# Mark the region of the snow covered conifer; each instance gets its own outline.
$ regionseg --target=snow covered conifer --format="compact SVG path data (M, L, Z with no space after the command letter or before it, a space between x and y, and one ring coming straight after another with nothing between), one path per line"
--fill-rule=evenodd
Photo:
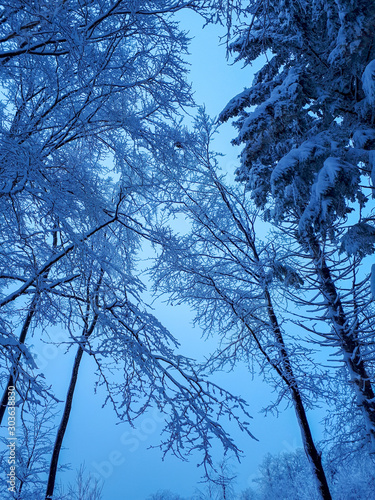
M221 122L234 117L238 134L233 143L243 145L241 164L237 171L237 179L245 183L254 201L263 211L264 217L295 238L306 264L309 260L332 331L325 338L326 342L339 348L359 405L363 411L368 436L375 450L375 397L373 385L374 366L370 348L373 337L373 309L368 276L364 278L360 262L365 256L374 252L373 235L375 229L373 208L375 143L374 108L375 90L375 45L374 41L375 5L371 0L348 1L320 0L309 1L273 0L266 2L254 0L243 6L245 21L238 29L230 48L244 64L250 64L260 56L265 63L255 76L251 86L232 99L220 115Z

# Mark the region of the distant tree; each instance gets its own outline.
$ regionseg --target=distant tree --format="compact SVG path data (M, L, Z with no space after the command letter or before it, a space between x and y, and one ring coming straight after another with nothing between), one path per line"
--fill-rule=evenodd
M215 468L216 472L211 477L209 482L203 490L204 491L198 491L193 500L233 500L236 496L234 488L234 482L236 477L233 473L233 471L229 464L227 459L224 458Z
M310 467L302 450L297 450L296 452L290 453L285 453L275 456L268 454L263 460L259 467L260 477L254 480L258 485L259 498L262 500L272 500L278 498L281 500L315 500L319 498L315 487L314 480Z
M353 2L348 0L308 1L297 2L276 0L265 2L255 0L242 5L243 23L235 27L230 49L246 66L257 60L263 60L263 66L256 74L251 86L232 99L220 115L222 123L234 117L238 135L233 142L244 147L236 178L245 184L247 191L261 211L262 217L271 222L283 233L293 237L296 244L294 253L300 257L301 271L311 285L310 305L315 305L322 323L329 321L332 330L328 333L323 327L308 328L322 344L337 349L346 367L348 381L353 389L364 420L363 430L371 449L375 450L375 409L373 341L374 311L369 276L362 259L374 253L375 234L373 194L375 165L374 160L375 136L373 107L375 92L375 49L373 28L375 17L375 4L369 0Z
M312 500L317 498L313 477L304 453L300 448L291 453L281 453L277 455L266 454L259 468L259 475L254 481L257 485L256 496L251 498L262 500L272 500L276 498L283 500ZM375 475L375 464L373 459L367 454L355 452L348 458L334 464L329 462L325 464L332 494L335 500L349 500L360 499L369 500L373 498Z
M28 400L22 404L18 412L16 424L17 428L17 438L15 452L16 453L15 462L16 485L14 492L9 492L9 498L13 498L19 500L33 500L41 498L45 482L45 475L48 468L48 463L55 430L56 430L55 419L57 413L56 402L50 399L43 402ZM9 448L5 446L9 444L9 440L4 438L3 442L5 451L0 454L0 468L3 472L0 479L0 483L3 491L8 491L6 471L9 473Z
M259 497L257 492L252 488L247 488L247 489L241 492L239 496L239 500L259 500Z
M156 493L149 496L147 500L185 500L180 496L178 495L173 493L169 490L161 490Z
M362 500L370 500L373 498L375 485L375 461L373 455L365 455L362 453L354 453L347 459L335 463L330 466L330 473L333 493L336 500L348 500L360 498Z
M55 495L56 500L103 500L102 492L103 486L98 480L94 478L89 474L86 473L85 465L81 465L76 474L75 483L69 484L67 490L68 490L66 494L62 491L62 492Z

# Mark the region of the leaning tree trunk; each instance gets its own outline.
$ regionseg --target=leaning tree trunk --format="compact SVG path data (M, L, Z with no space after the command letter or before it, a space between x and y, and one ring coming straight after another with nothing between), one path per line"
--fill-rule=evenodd
M288 352L286 348L281 330L274 310L269 292L266 288L265 293L267 303L268 313L277 344L282 363L283 370L282 372L283 378L288 387L291 394L302 438L304 449L307 457L312 467L314 476L322 499L327 500L332 499L327 480L321 459L321 455L316 448L304 406L301 394L293 371Z
M17 372L21 356L20 352L12 364L9 377L0 405L0 425L1 425L8 403L8 387L13 386L15 387L18 376ZM37 305L41 297L41 292L37 289L30 304L27 315L20 334L19 341L19 345L24 345L26 338L32 319L37 309ZM52 253L55 254L57 246L57 237L56 224L53 231L53 242ZM42 275L44 279L47 279L51 266L47 266Z
M289 390L293 401L295 411L300 429L304 448L306 455L312 467L312 471L317 483L319 494L323 500L332 500L327 480L321 460L321 456L316 447L314 442L304 406L302 397L293 371L289 355L287 351L269 290L266 284L264 286L264 296L266 303L268 316L281 360L282 368L275 364L261 345L255 333L242 317L242 320L252 334L259 348L269 364L275 369L279 376L283 379ZM215 184L234 221L239 229L244 235L256 262L261 266L261 261L256 246L254 236L246 229L241 220L233 209L229 199L222 184L216 179Z
M82 359L83 351L81 345L78 349L75 359L71 378L68 391L64 409L54 446L50 466L45 499L48 500L52 500L55 484L58 462L62 444L68 423L71 411L74 393L78 376L79 367Z
M8 403L9 392L8 391L8 387L16 385L18 368L21 355L21 351L16 357L12 364L7 384L4 390L3 396L0 405L0 425L1 425ZM29 307L28 312L21 331L19 339L19 344L22 345L25 343L26 337L33 317L36 311L36 307L38 302L40 298L40 293L36 292Z
M324 299L338 343L343 355L343 359L355 392L357 404L361 409L364 416L367 431L370 441L371 451L375 453L375 395L367 369L361 351L361 344L355 331L350 328L348 318L344 310L343 305L330 271L318 242L313 236L310 236L308 243L317 275L320 283L320 289Z
M74 363L71 377L63 413L56 437L50 464L45 500L52 500L55 484L59 458L60 453L63 441L69 420L70 417L74 394L78 377L78 373L84 350L83 349L85 346L89 337L92 333L97 323L98 315L96 314L90 326L84 334L83 347L81 344L77 351Z

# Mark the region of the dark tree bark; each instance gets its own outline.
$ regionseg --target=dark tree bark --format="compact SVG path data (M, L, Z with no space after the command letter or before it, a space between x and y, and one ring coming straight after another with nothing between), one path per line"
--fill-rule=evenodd
M52 500L55 484L59 458L60 453L63 441L68 424L71 412L74 394L78 377L79 369L83 354L83 348L86 344L89 337L93 332L97 322L98 317L96 314L91 324L84 335L84 346L80 345L77 351L74 363L71 377L63 413L56 437L50 464L45 500Z
M311 236L308 242L314 265L320 286L320 290L325 300L326 306L330 313L332 327L336 337L336 341L342 351L344 362L346 366L355 391L357 403L361 410L366 422L366 426L370 441L372 451L375 451L375 395L370 376L367 371L361 350L361 344L356 331L350 328L348 319L330 270L327 264L319 244L315 237Z
M284 381L288 388L293 401L295 411L300 429L302 439L305 452L312 468L322 500L331 500L332 498L325 473L322 463L320 454L315 445L303 402L302 396L295 377L289 356L279 324L268 287L264 283L264 296L267 307L267 313L278 350L281 359L282 369L274 363L262 347L260 342L252 328L248 326L249 329L266 359ZM253 235L248 231L234 211L224 188L220 182L216 179L215 184L236 225L243 234L256 262L261 266L261 262Z
M18 379L17 371L19 362L21 357L21 353L19 353L16 358L12 365L10 373L7 384L4 391L0 406L0 424L1 426L8 403L9 392L8 391L8 387L12 386L16 387L17 377ZM38 302L40 298L40 293L36 292L29 307L29 309L21 331L19 339L19 344L24 344L26 339L27 333L29 329L32 319L35 313Z
M298 386L284 341L272 304L270 294L266 289L266 297L268 304L268 308L269 316L278 346L280 355L282 362L284 375L284 379L287 384L292 397L295 411L300 429L305 452L309 461L312 466L313 470L321 496L325 500L330 500L332 499L324 469L322 463L320 454L316 448L312 435L311 429L308 421L301 394Z

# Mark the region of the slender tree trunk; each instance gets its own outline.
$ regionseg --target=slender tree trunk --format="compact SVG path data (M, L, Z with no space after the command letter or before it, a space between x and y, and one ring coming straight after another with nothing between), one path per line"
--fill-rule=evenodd
M8 402L8 386L15 386L17 379L17 370L20 358L22 357L20 352L15 361L13 362L7 385L5 388L3 396L0 405L0 424L1 426ZM20 334L19 340L19 344L24 344L26 339L27 334L33 317L36 311L37 305L40 299L41 295L40 291L36 290L35 294L29 307L27 315ZM55 254L57 246L57 225L55 224L53 228L53 254ZM43 276L45 280L47 279L50 269L46 269Z
M21 357L21 353L19 353L16 358L12 365L10 373L7 384L4 391L0 406L0 425L1 425L8 403L8 387L13 386L15 387L18 376L17 375L17 371L19 363ZM26 337L28 331L33 317L36 311L36 307L38 302L40 298L40 293L36 292L29 307L28 312L21 331L19 339L19 344L24 344Z
M338 343L343 353L343 358L349 374L352 385L356 395L357 404L362 410L366 424L366 428L370 439L371 451L375 453L375 393L361 353L361 346L356 331L351 329L338 292L333 279L329 268L325 260L319 244L312 235L309 240L309 247L312 255L316 273L319 279L321 292L324 298L330 317L333 329L337 336Z
M77 352L74 363L70 382L67 395L64 409L54 446L50 466L48 479L45 500L52 500L55 484L58 462L62 444L67 427L71 411L74 393L78 376L79 367L82 359L83 351L82 347L80 346Z
M262 352L266 357L268 362L274 367L287 385L291 394L295 411L299 425L305 452L312 467L312 471L317 483L319 492L323 500L332 500L326 476L323 467L320 454L317 450L314 442L301 395L292 367L273 305L271 296L267 285L265 285L264 294L267 306L267 312L279 352L282 364L282 370L276 367L265 351L261 348ZM261 265L255 242L254 236L249 233L233 209L229 199L223 186L216 178L215 184L219 191L221 196L238 228L243 233L256 261Z
M318 487L322 497L325 500L331 500L331 495L327 480L321 459L321 455L317 450L313 438L302 400L298 388L296 389L291 389L295 410L300 428L305 452L313 468L313 472L318 484Z
M272 303L270 293L266 288L265 293L268 309L268 314L277 343L283 367L284 379L286 381L292 397L295 411L299 425L305 452L312 467L322 499L327 500L332 499L324 469L322 463L320 454L317 450L313 439L312 434L305 410L303 402L291 364L290 360Z
M83 347L79 346L76 354L69 386L63 413L59 428L57 434L50 464L45 500L52 500L55 484L59 457L63 441L69 420L71 411L76 384L80 365L83 353ZM96 314L90 326L84 335L84 345L86 345L88 339L96 326L98 315Z

